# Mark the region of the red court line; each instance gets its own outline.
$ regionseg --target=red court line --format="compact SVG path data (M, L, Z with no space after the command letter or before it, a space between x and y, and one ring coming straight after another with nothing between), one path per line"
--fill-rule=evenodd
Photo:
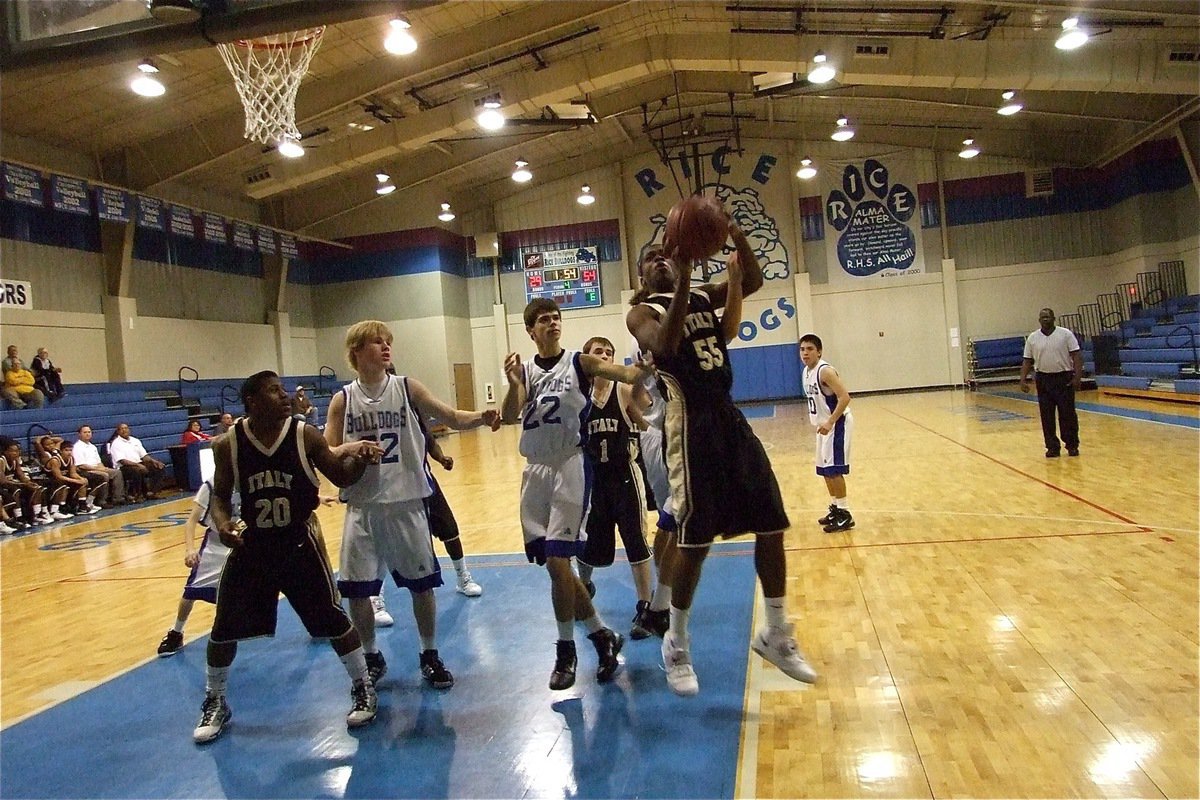
M865 543L831 544L808 547L789 547L785 549L790 552L802 552L826 550L843 550L924 545L949 544L969 544L981 542L1015 541L1066 538L1082 536L1098 536L1154 533L1153 529L1140 526L1135 529L1129 530L1089 531L1081 532L982 537L965 539L943 539Z
M998 465L1061 493L1112 517L1128 524L1138 526L1135 521L1078 495L1066 489L1025 472L1011 465L1001 461L979 450L975 449L888 408L888 412L926 431L957 445ZM1141 532L1148 532L1153 530L1140 525Z

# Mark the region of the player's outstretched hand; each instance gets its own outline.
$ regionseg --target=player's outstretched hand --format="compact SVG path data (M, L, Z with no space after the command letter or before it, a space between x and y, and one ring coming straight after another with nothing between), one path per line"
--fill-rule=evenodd
M522 380L522 366L520 357L518 353L512 352L507 355L504 362L504 373L511 385L519 385Z
M219 531L220 540L223 544L232 549L242 546L244 542L243 534L246 529L245 522L237 518L231 518L222 525Z
M438 460L442 467L447 471L452 471L454 464L454 460L452 456L445 455L440 459Z
M481 413L481 417L484 425L490 428L493 432L498 431L501 426L501 416L499 411L495 409L489 409ZM452 465L454 459L449 459ZM446 466L447 471L452 467Z

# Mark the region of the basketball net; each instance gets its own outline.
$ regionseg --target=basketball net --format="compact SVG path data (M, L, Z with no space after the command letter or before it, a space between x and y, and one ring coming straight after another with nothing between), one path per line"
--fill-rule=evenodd
M298 90L322 38L324 26L264 37L218 44L217 48L234 79L236 88L245 110L244 138L275 146L284 140L299 141L300 135L295 122L295 106Z

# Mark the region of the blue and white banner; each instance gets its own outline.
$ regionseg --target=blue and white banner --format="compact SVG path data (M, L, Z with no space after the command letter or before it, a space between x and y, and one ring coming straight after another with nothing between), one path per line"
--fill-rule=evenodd
M95 197L98 218L103 221L123 223L128 223L131 218L131 212L130 195L124 191L109 187L100 186L94 188L93 192Z
M284 234L279 234L280 254L289 259L293 259L298 257L297 241L295 237Z
M5 279L0 279L0 308L8 308L33 309L32 296L32 285L28 282Z
M224 218L208 212L202 212L202 228L204 240L224 245L228 244L228 236Z
M195 226L192 214L192 210L190 208L177 205L171 205L169 211L169 218L170 232L175 235L182 236L188 238L195 238Z
M254 234L254 230L249 224L238 221L233 221L233 244L239 249L250 251L256 250L256 246Z
M257 227L255 231L256 237L257 248L259 252L265 255L275 255L277 252L277 248L275 231L271 229L261 227Z
M164 231L164 202L156 198L138 195L136 197L137 223L138 227L160 231Z
M827 183L824 195L826 258L830 283L848 284L866 278L892 277L900 275L919 274L925 272L921 242L921 222L916 190L917 182L916 166L906 159L893 156L878 156L858 162L833 162L825 172Z
M44 207L45 201L39 171L19 165L5 162L3 166L3 194L5 199L33 206Z
M58 175L51 175L50 183L51 189L51 204L54 209L82 215L90 215L91 209L87 182L77 178Z

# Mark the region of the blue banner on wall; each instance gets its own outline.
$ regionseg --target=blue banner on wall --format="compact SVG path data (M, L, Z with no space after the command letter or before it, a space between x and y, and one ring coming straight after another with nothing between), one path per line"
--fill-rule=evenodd
M204 212L202 216L204 240L221 244L228 244L228 236L224 218L208 212Z
M233 244L238 248L243 250L252 251L256 250L254 231L252 227L244 222L233 221Z
M50 182L52 207L57 210L84 215L90 215L91 209L87 182L81 179L58 175L51 175Z
M160 199L136 195L137 225L140 227L160 231L164 231L164 204Z
M175 205L171 205L169 219L171 233L188 238L195 238L195 227L191 209L186 207Z
M275 232L267 228L258 227L256 230L256 239L259 252L265 255L275 255L277 251Z
M98 216L103 221L125 223L129 222L131 218L130 195L122 190L100 186L93 189Z
M38 171L19 165L5 162L3 166L3 190L5 199L44 208L45 200Z
M279 238L280 250L280 254L289 259L293 259L298 257L297 243L295 237L284 234L280 234Z

